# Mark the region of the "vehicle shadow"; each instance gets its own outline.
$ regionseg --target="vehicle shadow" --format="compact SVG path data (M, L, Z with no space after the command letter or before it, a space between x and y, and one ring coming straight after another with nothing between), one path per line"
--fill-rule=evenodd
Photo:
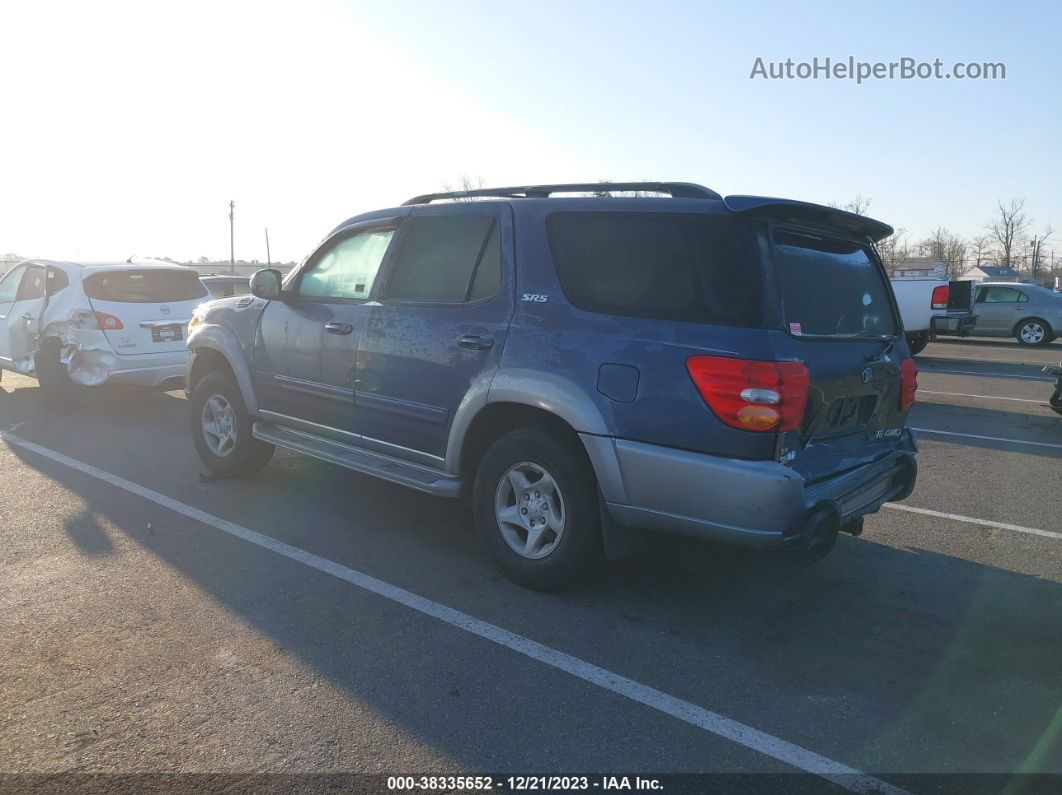
M28 421L43 420L50 424L81 423L87 418L109 425L121 425L129 418L147 419L164 422L174 417L173 406L184 401L180 393L109 385L93 388L83 388L78 391L75 399L67 408L60 410L47 406L42 398L41 390L34 379L19 377L4 380L0 393L0 427L8 427Z
M315 463L271 467L246 506L247 526L349 565L548 645L791 739L826 731L830 755L872 770L949 769L1017 770L1051 723L1060 698L1062 587L1058 583L920 548L894 548L868 538L842 537L830 558L812 568L796 569L758 555L662 536L636 558L610 567L575 592L541 595L502 581L473 541L463 506L415 494ZM134 542L292 656L465 769L552 772L537 744L513 740L521 725L546 730L570 770L600 769L601 748L625 747L630 771L666 768L654 744L635 742L629 719L575 720L568 683L514 653L501 651L517 688L500 693L491 678L493 648L400 607L367 598L356 587L160 509L157 533L123 521L121 505L73 471L11 445L11 453L84 499L86 511L109 517ZM1045 769L1062 770L1062 749L1055 745L1040 763ZM238 516L247 492L232 483L230 504ZM307 477L291 478L287 466L307 467ZM934 738L933 748L912 741L912 735Z
M114 545L92 511L83 511L77 515L63 522L63 529L81 553L90 556L108 555L114 551Z

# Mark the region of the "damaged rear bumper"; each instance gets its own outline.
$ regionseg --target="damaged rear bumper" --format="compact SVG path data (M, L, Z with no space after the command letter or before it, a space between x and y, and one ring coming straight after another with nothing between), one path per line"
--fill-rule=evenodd
M74 382L86 386L98 386L108 382L147 387L179 388L183 383L184 373L188 352L183 350L173 352L133 355L117 355L105 344L94 346L84 340L74 343L64 340L65 344L62 349L60 359Z

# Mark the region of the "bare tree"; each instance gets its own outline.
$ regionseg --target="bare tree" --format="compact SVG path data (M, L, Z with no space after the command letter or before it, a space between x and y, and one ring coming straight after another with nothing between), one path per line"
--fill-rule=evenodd
M1014 252L1015 247L1028 225L1028 220L1024 213L1025 199L1012 199L1006 206L1002 200L997 200L998 214L997 218L988 224L986 228L999 244L1000 264L1006 267L1012 267Z
M843 210L860 215L865 215L871 203L871 198L858 193L854 198L844 203L830 202L828 206Z
M479 190L485 187L484 179L478 176L473 178L466 174L461 176L456 187L448 183L443 184L443 192L455 192ZM474 197L457 197L453 201L464 202L474 201Z
M995 248L996 242L994 235L984 233L973 238L969 242L969 248L974 267L979 268L984 264L996 258Z
M949 232L946 228L939 227L917 245L921 256L932 258L942 263L946 266L949 279L959 275L964 271L967 251L967 244L962 238Z
M1045 262L1043 245L1054 233L1054 228L1048 225L1040 235L1033 235L1029 237L1028 242L1030 254L1030 272L1031 278L1035 281L1039 281L1041 269Z
M901 227L896 229L893 234L877 242L877 250L887 270L891 274L896 268L910 258L910 248L906 239L906 229Z

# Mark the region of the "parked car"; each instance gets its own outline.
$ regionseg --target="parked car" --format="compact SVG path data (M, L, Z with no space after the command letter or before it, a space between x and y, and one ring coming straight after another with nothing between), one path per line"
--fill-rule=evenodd
M977 323L972 333L982 336L1014 336L1022 345L1037 346L1046 345L1053 341L1062 328L1062 295L1043 287L1017 282L1002 283L981 283L977 288L975 303L977 318Z
M245 277L233 275L203 275L200 279L209 292L211 298L215 299L219 298L245 295L249 294L249 277Z
M0 368L37 377L46 400L59 406L71 400L78 386L94 386L114 382L151 387L178 388L183 382L187 352L185 347L186 329L194 307L209 295L193 269L180 266L133 263L80 263L64 261L28 260L11 269L0 281Z
M251 278L252 296L208 302L192 318L187 382L194 444L205 465L222 477L261 470L277 445L443 498L470 494L479 530L508 577L535 588L559 587L578 577L603 552L614 559L646 539L644 528L784 551L811 561L830 551L840 529L859 534L863 516L909 494L916 480L915 441L904 424L916 391L916 373L885 272L870 243L892 232L884 223L823 206L772 198L721 195L684 182L498 188L414 197L403 206L359 215L342 223L284 281L276 270L261 270ZM637 190L663 193L658 197L559 196L563 193Z
M958 280L951 281L929 278L892 278L890 282L898 305L908 345L913 355L921 353L929 342L937 336L954 334L965 336L971 333L977 321L973 309L973 282Z

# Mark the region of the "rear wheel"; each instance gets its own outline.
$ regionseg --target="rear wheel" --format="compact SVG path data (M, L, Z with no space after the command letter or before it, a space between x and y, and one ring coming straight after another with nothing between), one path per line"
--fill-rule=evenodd
M1031 346L1046 345L1054 339L1050 326L1043 320L1039 318L1028 318L1019 322L1015 328L1015 336L1020 344Z
M486 544L507 576L517 583L534 589L551 590L571 585L586 575L601 556L600 519L596 480L586 456L574 444L546 431L528 428L511 431L497 439L486 452L477 471L473 495L473 507L477 526Z
M253 422L244 405L240 391L233 378L226 373L215 372L207 375L195 386L191 401L191 427L194 444L201 459L212 472L221 477L232 477L253 474L266 466L273 455L274 447L253 437L251 429Z
M922 352L928 344L930 336L926 333L910 333L906 335L907 344L912 355L916 355Z
M62 411L71 409L78 399L79 387L71 378L60 357L61 344L58 339L51 338L43 341L35 356L35 372L42 395L42 402L51 409Z

